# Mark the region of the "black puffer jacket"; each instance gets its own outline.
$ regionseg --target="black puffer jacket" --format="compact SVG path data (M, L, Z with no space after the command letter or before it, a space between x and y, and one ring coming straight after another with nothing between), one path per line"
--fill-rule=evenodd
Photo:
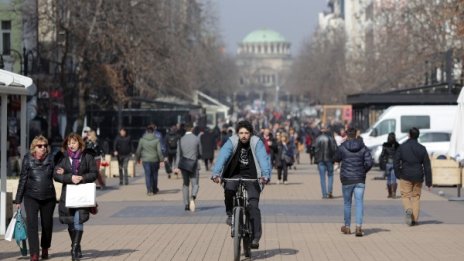
M397 178L414 182L423 182L425 176L426 186L428 187L432 186L432 180L431 165L430 161L429 156L426 149L423 145L419 144L416 139L409 139L399 147L395 156L394 166L395 174Z
M29 153L25 155L23 160L21 172L15 200L17 204L21 203L24 195L40 200L50 199L56 197L56 194L53 182L53 172L54 166L52 158L50 154L47 155L45 159L41 161L36 159Z
M75 211L79 211L79 215L80 219L79 223L85 223L89 218L89 208L66 208L65 204L67 185L72 184L72 168L71 163L69 157L66 152L55 159L59 162L55 167L64 169L64 174L60 175L55 172L54 177L55 181L63 183L62 191L60 200L59 205L59 214L60 222L66 224L72 224ZM83 177L81 183L90 183L95 181L97 177L97 168L95 160L93 156L89 152L89 150L85 150L82 154L79 168L78 175Z
M335 155L335 162L341 162L341 169L340 178L343 185L346 185L360 183L365 183L366 173L372 168L373 162L370 150L366 147L361 139L349 139L341 144L338 149Z

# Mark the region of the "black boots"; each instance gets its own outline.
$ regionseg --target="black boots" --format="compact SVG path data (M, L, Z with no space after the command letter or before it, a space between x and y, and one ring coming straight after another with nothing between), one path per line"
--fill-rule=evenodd
M398 183L394 183L390 185L387 185L388 193L388 198L396 198L397 184Z
M75 261L80 261L80 259L82 256L80 243L82 238L83 232L84 231L74 230L74 236L72 242L72 248L71 252L72 260Z
M396 198L397 184L398 183L394 183L390 186L392 186L392 198Z

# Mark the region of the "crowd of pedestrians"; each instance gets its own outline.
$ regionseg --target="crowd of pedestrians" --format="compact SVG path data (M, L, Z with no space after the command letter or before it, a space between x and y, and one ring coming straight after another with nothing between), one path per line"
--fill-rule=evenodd
M372 155L359 135L359 130L343 124L322 126L312 119L304 123L294 119L279 120L245 115L237 120L237 124L229 123L219 124L213 128L194 126L191 122L169 127L164 136L153 123L148 125L134 150L133 141L126 128L121 128L113 143L112 152L119 163L119 186L129 185L128 163L131 158L143 166L147 196L153 196L161 191L158 176L159 169L164 166L169 179L172 173L182 178L182 200L185 211L195 212L200 186L199 179L201 171L211 172L211 180L224 185L224 199L227 224L231 224L233 201L238 182L223 182L230 178L244 178L257 180L246 184L250 207L249 211L253 235L252 248L258 248L262 232L259 204L260 194L271 179L274 168L276 175L274 184L288 185L292 171L296 170L303 155L308 154L310 164L316 164L319 174L322 199L334 199L333 187L334 175L339 173L342 189L344 221L340 231L344 234L351 234L351 211L353 197L356 208L355 219L355 236L363 236L364 204L364 193L366 189L366 175L373 165ZM95 131L85 127L81 136L73 132L64 139L57 153L53 153L45 137L37 136L32 141L29 153L24 156L15 203L18 208L22 202L26 211L31 260L39 260L39 238L37 213L41 216L41 257L46 260L51 243L53 226L52 219L56 201L53 179L63 184L58 210L61 223L67 224L71 242L72 261L82 258L81 242L85 223L89 218L90 208L66 208L65 203L67 185L95 182L103 189L107 186L99 170L104 156L108 151L98 138ZM398 182L404 209L405 221L410 227L419 223L421 187L424 180L428 189L432 185L430 162L426 149L416 141L420 131L413 127L409 132L409 140L400 146L393 132L389 134L380 157L380 164L384 165L388 198L396 198Z

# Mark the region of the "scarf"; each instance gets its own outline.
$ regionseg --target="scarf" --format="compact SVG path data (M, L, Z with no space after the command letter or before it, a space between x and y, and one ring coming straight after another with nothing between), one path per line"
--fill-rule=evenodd
M67 153L72 160L72 173L73 175L77 175L79 168L80 164L80 160L82 152L79 150L78 150L75 152L72 151L68 149Z

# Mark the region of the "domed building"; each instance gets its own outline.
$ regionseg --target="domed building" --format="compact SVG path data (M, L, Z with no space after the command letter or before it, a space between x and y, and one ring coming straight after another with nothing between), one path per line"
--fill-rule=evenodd
M286 79L291 66L292 60L290 50L291 44L280 34L272 30L257 30L250 33L238 44L237 55L236 59L239 72L239 78L240 89L237 95L238 100L253 100L258 99L263 100L269 105L275 103L279 96L279 93L285 85Z

